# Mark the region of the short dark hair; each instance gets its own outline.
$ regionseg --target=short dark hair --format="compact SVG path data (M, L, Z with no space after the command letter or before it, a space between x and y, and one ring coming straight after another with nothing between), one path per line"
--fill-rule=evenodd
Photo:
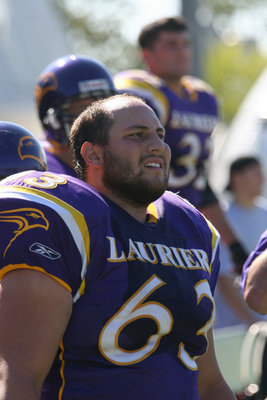
M236 159L230 164L229 175L229 181L225 189L226 190L231 192L232 188L231 180L234 173L243 171L247 168L251 166L259 166L261 165L260 160L253 156L243 156Z
M74 158L75 170L79 178L83 180L85 179L85 173L86 165L81 153L81 148L84 142L90 142L94 144L107 145L109 141L109 131L114 121L114 115L105 105L111 100L117 98L125 99L134 98L145 104L145 102L140 98L132 94L125 93L119 94L110 97L95 101L85 109L73 123L70 134L70 148Z
M158 38L159 34L163 31L176 32L183 32L189 30L187 22L181 17L179 16L177 17L161 18L143 27L138 37L138 42L141 48L151 48Z

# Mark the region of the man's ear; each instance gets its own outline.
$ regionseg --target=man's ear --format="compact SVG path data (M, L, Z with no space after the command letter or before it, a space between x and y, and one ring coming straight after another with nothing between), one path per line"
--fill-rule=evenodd
M84 159L84 160L87 165L92 165L97 166L101 164L102 160L100 152L100 147L97 145L95 145L90 142L84 142L81 148L81 154Z
M146 64L150 65L150 63L152 60L153 56L153 52L149 49L142 49L142 57L145 63Z

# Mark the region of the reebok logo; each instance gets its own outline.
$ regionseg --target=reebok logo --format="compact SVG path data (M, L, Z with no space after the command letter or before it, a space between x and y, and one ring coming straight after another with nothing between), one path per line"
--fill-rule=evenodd
M61 257L61 254L60 254L54 250L43 244L37 243L35 243L31 245L29 249L31 252L39 254L49 259L53 260L57 259Z

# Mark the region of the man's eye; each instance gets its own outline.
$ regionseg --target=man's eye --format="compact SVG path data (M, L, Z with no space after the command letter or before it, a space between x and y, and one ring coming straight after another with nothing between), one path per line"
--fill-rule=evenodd
M142 132L135 132L130 135L132 137L141 137L142 136Z

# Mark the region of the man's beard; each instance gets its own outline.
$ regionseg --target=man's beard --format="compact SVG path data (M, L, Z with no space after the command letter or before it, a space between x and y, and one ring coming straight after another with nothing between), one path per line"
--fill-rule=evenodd
M104 154L104 164L103 181L104 185L116 195L123 200L134 206L146 206L157 199L163 194L167 187L168 177L168 173L166 173L164 180L155 182L151 179L151 183L148 178L141 177L143 176L142 170L138 175L133 175L132 171L131 162L126 159L118 159L118 157L113 155L110 151L105 149Z

